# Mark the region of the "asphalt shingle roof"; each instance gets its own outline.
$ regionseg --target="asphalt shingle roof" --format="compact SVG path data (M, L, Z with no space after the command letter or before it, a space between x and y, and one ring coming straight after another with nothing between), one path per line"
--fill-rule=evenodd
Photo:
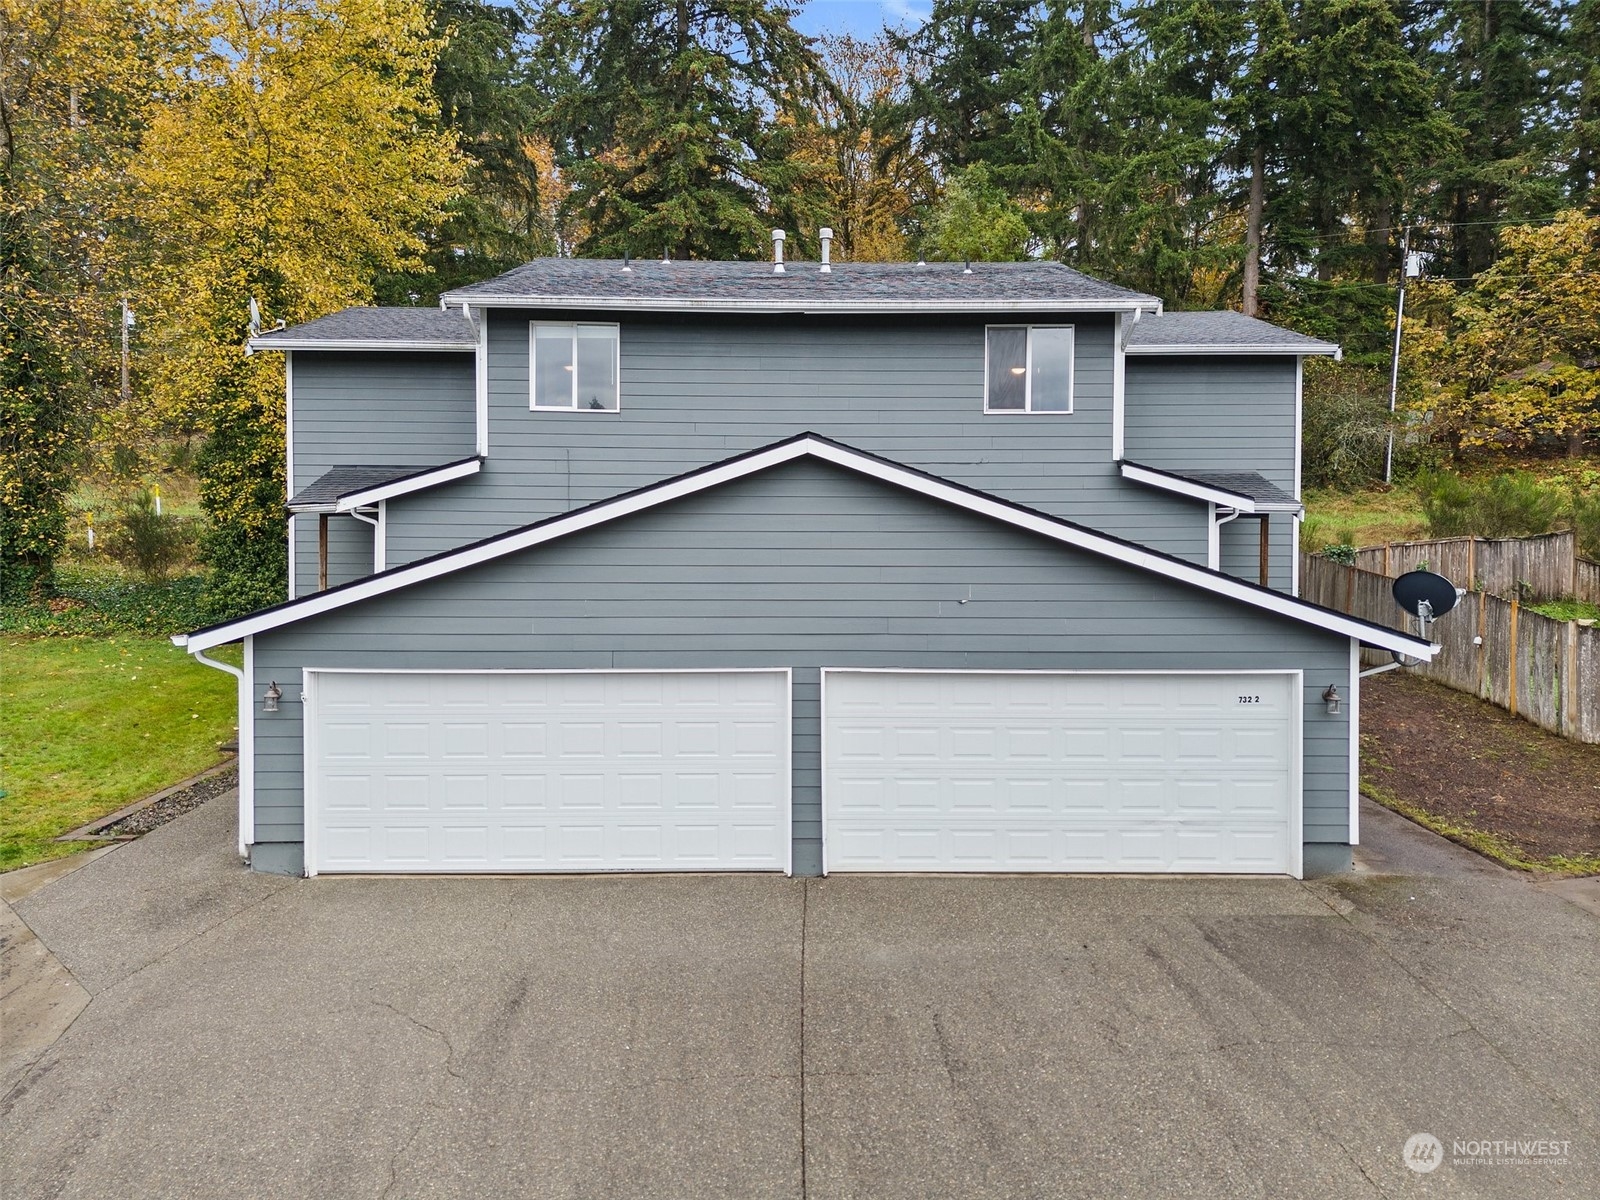
M487 300L555 304L565 299L591 308L613 303L626 307L790 309L829 308L980 310L1002 306L1022 309L1031 301L1050 309L1073 301L1156 305L1155 298L1086 275L1056 262L972 263L968 272L962 263L835 263L827 274L814 262L788 262L780 275L770 262L633 260L625 270L623 260L549 258L531 262L493 279L448 292L447 301Z
M1289 354L1298 350L1331 349L1331 344L1236 312L1234 311L1166 313L1160 316L1145 316L1128 329L1126 344L1129 349L1170 346L1239 347L1283 347Z
M1244 495L1257 504L1292 506L1298 507L1298 503L1291 493L1265 479L1262 475L1252 472L1228 471L1186 470L1172 473L1201 484Z
M409 466L347 465L335 466L289 499L287 507L292 510L304 510L333 509L341 497L376 487L427 474L453 464L443 463L423 467Z
M463 350L473 350L477 342L477 330L473 321L463 316L459 309L380 307L354 307L285 329L267 331L252 340L257 348L292 347L294 343L327 342L389 343L399 347L409 344L459 344Z

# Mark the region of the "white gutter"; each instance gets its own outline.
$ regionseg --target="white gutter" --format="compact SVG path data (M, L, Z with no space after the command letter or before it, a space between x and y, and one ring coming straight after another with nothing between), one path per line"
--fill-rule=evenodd
M1250 356L1258 355L1329 356L1342 362L1342 348L1332 343L1315 342L1307 344L1286 345L1280 344L1220 344L1216 343L1184 344L1128 345L1125 352L1130 355L1194 355L1198 354Z
M330 339L295 339L264 337L252 339L246 344L253 350L388 351L459 352L470 353L476 349L476 342Z
M251 681L253 674L253 637L243 638L245 653L245 667L241 669L208 657L202 649L188 649L188 637L185 633L171 636L172 644L185 648L200 663L235 676L237 683L237 697L239 744L238 827L238 851L241 858L248 858L248 847L254 839L254 755L253 724L254 710Z
M359 507L369 507L392 498L431 488L447 482L479 473L483 464L480 458L471 458L436 470L421 472L390 483L374 486L337 497L334 505L329 511L336 513L350 512Z
M1124 461L1119 464L1121 476L1128 480L1251 515L1276 512L1291 513L1303 513L1303 506L1298 502L1288 504L1257 501L1245 494Z

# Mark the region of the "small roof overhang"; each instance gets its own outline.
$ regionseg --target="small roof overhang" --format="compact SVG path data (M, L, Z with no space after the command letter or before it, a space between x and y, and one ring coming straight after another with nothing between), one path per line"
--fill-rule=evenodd
M850 447L809 432L781 442L521 528L232 620L173 637L172 641L194 653L291 624L563 538L806 457L817 459L1069 546L1248 606L1374 646L1430 661L1440 647L1412 635L1344 614L1038 511Z
M1197 470L1169 471L1123 460L1119 464L1122 477L1140 484L1252 515L1276 513L1303 514L1303 504L1291 494L1254 472Z
M345 513L389 499L423 490L478 473L484 460L475 456L435 466L413 467L346 465L334 467L289 499L287 506L290 513Z

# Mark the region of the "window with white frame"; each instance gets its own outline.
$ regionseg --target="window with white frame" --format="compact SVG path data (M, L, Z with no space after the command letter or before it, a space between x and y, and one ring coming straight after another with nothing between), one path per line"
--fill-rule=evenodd
M558 322L534 322L530 324L531 407L536 410L617 411L619 407L619 325L613 324Z
M1073 402L1074 331L1072 326L991 326L987 328L985 411L993 413L1071 413Z

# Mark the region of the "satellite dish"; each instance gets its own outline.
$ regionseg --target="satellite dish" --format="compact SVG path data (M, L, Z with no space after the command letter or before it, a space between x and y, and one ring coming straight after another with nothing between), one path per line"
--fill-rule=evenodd
M1392 593L1396 602L1402 609L1426 622L1444 615L1456 606L1459 596L1456 586L1448 579L1432 572L1417 570L1400 575L1392 584Z

